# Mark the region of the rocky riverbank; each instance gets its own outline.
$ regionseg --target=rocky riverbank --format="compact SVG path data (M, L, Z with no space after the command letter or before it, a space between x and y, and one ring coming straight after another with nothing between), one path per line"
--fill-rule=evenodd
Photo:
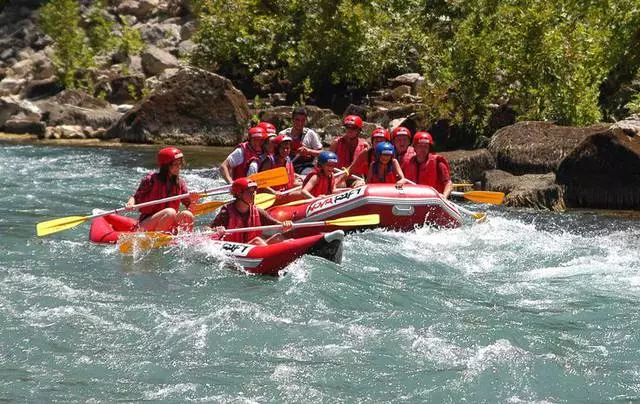
M260 120L272 122L280 129L289 126L292 105L281 105L286 95L268 92L261 100L250 100L225 77L190 66L182 58L194 44L189 41L196 23L187 2L173 1L167 3L147 0L119 2L107 8L109 18L119 21L127 18L141 34L146 46L140 55L122 57L116 53L90 71L96 85L93 93L64 89L57 77L52 58L52 42L37 28L39 1L22 2L10 1L0 14L0 42L5 50L0 53L0 131L15 135L0 140L15 141L19 135L25 140L54 144L73 142L77 145L104 146L171 144L202 146L233 146L242 140L251 121ZM423 101L420 96L424 78L415 72L395 77L387 87L372 94L364 105L349 105L340 112L308 105L309 126L317 130L326 146L342 132L341 116L358 113L365 122L363 137L378 125L390 128L402 125L412 130L430 130L436 139L436 149L450 159L454 181L480 183L483 189L507 192L506 205L562 211L566 208L640 209L640 117L634 116L614 124L600 124L585 128L564 127L547 122L516 122L515 112L506 106L495 106L492 127L497 130L487 142L473 145L459 135L446 120L430 122L421 115ZM479 147L473 150L453 150L461 145Z

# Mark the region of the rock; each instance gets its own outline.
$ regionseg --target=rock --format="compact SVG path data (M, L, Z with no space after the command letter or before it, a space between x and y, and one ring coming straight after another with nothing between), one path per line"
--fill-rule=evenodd
M616 209L640 209L640 138L636 135L628 136L626 130L619 126L593 134L584 139L560 164L557 173L557 182L565 187L565 199L568 207L574 207Z
M176 48L181 41L181 27L180 25L168 22L170 20L166 20L161 23L156 23L158 22L142 24L135 27L139 29L142 40L145 44L168 50Z
M119 138L123 141L135 143L160 143L222 145L228 146L237 144L244 138L250 117L246 99L242 93L234 87L228 79L205 70L189 67L176 70L172 75L163 73L161 82L152 92L127 113L113 126L107 132L107 138Z
M60 139L85 139L86 137L81 126L75 125L61 125L54 128L58 131Z
M178 46L177 52L180 57L186 57L190 55L196 48L197 46L193 41L189 40L184 40L186 41L181 42Z
M0 126L4 125L6 121L14 117L17 118L25 118L34 121L39 121L41 118L41 111L36 105L26 100L22 100L15 96L7 96L3 97L0 97Z
M404 85L408 86L411 90L410 95L419 95L420 92L424 83L424 77L417 73L408 73L396 77L389 81L389 85L393 88Z
M109 82L110 91L107 95L106 98L108 102L116 104L126 104L130 103L133 104L142 98L142 90L144 87L144 77L141 75L132 75L130 76L116 77Z
M502 170L489 170L484 172L482 181L483 189L500 192L507 194L505 198L505 206L526 208L545 209L556 211L563 211L566 209L563 197L563 188L555 183L555 173L537 174L528 174L519 176L515 176Z
M546 122L526 121L505 127L497 131L490 141L488 149L495 157L498 168L514 174L537 173L546 173L552 171L556 171L560 162L566 156L583 140L588 136L606 129L608 125L601 124L583 128L565 127Z
M18 79L10 77L5 77L0 83L0 96L10 95L14 94L18 94L25 84L26 80L22 79Z
M494 134L498 130L504 127L515 124L517 116L516 111L509 105L503 104L505 105L490 105L491 113L489 120L488 129L488 134Z
M160 3L160 0L125 0L119 3L116 10L117 14L132 15L139 19L145 19L149 18L156 13L158 7Z
M349 104L343 113L343 117L350 115L355 115L359 116L364 120L362 121L366 120L367 116L367 111L365 107L359 105Z
M422 104L416 104L402 105L392 104L385 102L376 101L373 108L367 115L367 119L384 127L391 128L391 122L395 120L402 122L418 113L422 107Z
M46 79L40 80L35 80L29 81L21 93L21 97L29 99L37 99L49 97L53 96L59 93L63 90L63 86L55 76L53 76Z
M474 182L482 180L484 171L495 169L495 161L490 153L485 149L477 150L463 150L439 153L447 158L450 164L451 172L451 176L454 182Z
M179 60L169 53L161 49L154 46L149 46L141 55L141 62L144 73L148 76L152 76L160 74L166 69L179 67Z
M385 94L382 98L385 101L397 102L401 100L403 96L411 94L411 87L407 85L399 85L394 88L390 91Z
M197 21L195 20L191 20L184 23L181 27L180 34L180 38L184 41L190 40L197 30Z
M118 105L115 107L116 111L121 113L125 113L129 111L134 108L134 105L126 104L121 104L123 105Z
M5 125L0 127L3 132L15 134L34 134L40 136L44 134L46 130L46 126L43 122L35 121L28 119L9 119L3 124Z
M57 96L50 99L37 102L36 105L42 110L43 120L50 126L70 125L89 126L93 128L107 128L116 123L121 116L121 114L115 111L107 101L95 98L85 93L75 90L65 90Z
M623 120L618 122L611 126L610 130L611 129L614 133L622 135L626 135L631 137L636 136L640 136L640 115L633 115Z

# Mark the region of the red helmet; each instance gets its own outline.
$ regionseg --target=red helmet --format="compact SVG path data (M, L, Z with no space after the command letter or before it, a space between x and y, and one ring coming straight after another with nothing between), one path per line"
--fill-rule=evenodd
M347 115L343 120L343 125L347 127L355 127L359 129L362 129L363 123L362 118L356 115Z
M257 126L253 127L251 127L248 131L249 140L256 139L258 139L265 140L267 136L264 128Z
M250 188L257 188L257 183L254 181L246 177L242 177L233 181L231 187L231 195L237 196L241 194L246 190Z
M423 145L427 144L429 145L433 145L434 143L432 136L430 133L424 131L420 131L415 134L413 139L413 143L414 147L418 145Z
M276 127L271 123L269 122L263 122L265 121L258 123L258 125L256 126L263 128L266 132L269 135L273 133L277 133Z
M175 147L165 147L158 152L157 157L157 162L159 166L164 166L170 164L174 161L180 158L183 158L183 152L179 149Z
M374 129L371 134L371 138L372 142L375 138L381 138L385 140L386 141L390 141L390 136L389 132L385 128L379 127L375 129Z
M412 136L410 131L407 127L399 126L392 131L391 135L391 139L394 140L397 136L402 135L409 137L410 140Z
M290 136L283 134L275 137L272 141L276 146L278 146L284 142L288 142L287 141L291 142L292 140L292 138Z

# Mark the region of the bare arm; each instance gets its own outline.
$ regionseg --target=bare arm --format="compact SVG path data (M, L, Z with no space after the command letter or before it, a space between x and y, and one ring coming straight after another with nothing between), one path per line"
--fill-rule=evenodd
M231 169L229 165L229 161L230 160L226 159L225 160L221 165L220 164L219 171L222 177L228 184L232 182L233 180L231 174Z

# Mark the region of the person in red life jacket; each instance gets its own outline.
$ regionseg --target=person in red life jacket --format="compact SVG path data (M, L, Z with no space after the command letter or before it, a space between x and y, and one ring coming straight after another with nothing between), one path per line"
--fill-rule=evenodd
M322 152L323 147L319 135L312 129L305 127L307 120L307 113L304 108L300 107L293 110L292 115L292 127L283 130L278 134L289 135L292 139L291 151L290 156L294 165L294 168L297 174L305 175L309 172L313 170L314 166L313 160Z
M266 138L263 147L264 148L263 159L268 155L274 156L273 155L275 151L275 148L272 142L273 138L277 135L277 131L275 126L272 123L263 121L258 123L257 127L262 127L266 133Z
M270 192L278 194L278 191L284 191L292 188L300 184L296 177L294 169L290 156L290 151L292 139L286 135L277 135L272 142L275 147L275 155L264 157L261 163L259 171L264 171L275 168L281 167L285 167L287 171L289 180L287 184L266 188Z
M390 142L390 136L389 131L381 127L378 127L371 132L371 147L365 150L363 150L358 154L349 168L348 171L351 175L358 175L360 178L355 177L356 181L352 185L353 187L360 186L365 184L365 179L368 173L370 164L375 160L375 147L382 142Z
M220 174L227 183L231 183L235 179L244 177L258 172L258 164L263 153L263 144L266 137L266 131L261 127L251 127L248 132L248 140L238 145L234 151L227 157L220 167Z
M446 158L430 151L434 143L431 133L425 132L417 132L414 137L413 144L416 154L409 161L404 170L406 178L417 184L426 185L433 187L447 199L453 189L453 185L450 176L450 167Z
M231 192L235 199L223 206L218 214L211 223L210 227L216 230L220 239L227 241L260 245L266 245L281 241L285 238L279 233L265 240L261 237L262 231L258 230L247 232L225 234L225 230L231 229L278 224L283 225L283 232L289 231L292 227L292 221L287 221L279 222L262 209L257 207L254 202L257 188L257 184L253 181L247 178L240 178L232 181Z
M377 183L390 183L395 184L399 188L407 182L399 163L394 157L395 153L395 148L390 142L381 142L376 146L375 151L376 159L370 166L366 181L368 184Z
M352 163L357 155L361 153L363 150L367 150L369 146L365 140L359 137L363 124L362 118L355 115L348 115L343 120L343 125L346 129L346 133L334 140L329 148L338 156L338 167L349 167Z
M336 191L336 181L339 181L344 173L334 176L334 172L337 166L338 158L334 152L330 151L322 151L318 157L316 168L306 176L303 182L302 191L308 198L312 198L325 195L329 195Z
M391 140L396 150L396 157L402 169L404 169L404 165L409 161L409 159L415 155L415 151L411 145L412 137L411 132L407 127L399 126L392 131L391 136Z
M130 208L134 205L173 196L189 193L186 183L179 175L181 169L185 163L182 151L174 147L165 147L158 152L157 156L158 172L150 173L144 177L134 195L129 198L125 206ZM140 209L140 216L138 222L138 229L148 231L163 231L172 232L178 229L187 230L192 230L194 218L192 212L188 210L178 211L181 202L188 208L191 203L198 200L198 194L193 194L184 199L148 206Z

